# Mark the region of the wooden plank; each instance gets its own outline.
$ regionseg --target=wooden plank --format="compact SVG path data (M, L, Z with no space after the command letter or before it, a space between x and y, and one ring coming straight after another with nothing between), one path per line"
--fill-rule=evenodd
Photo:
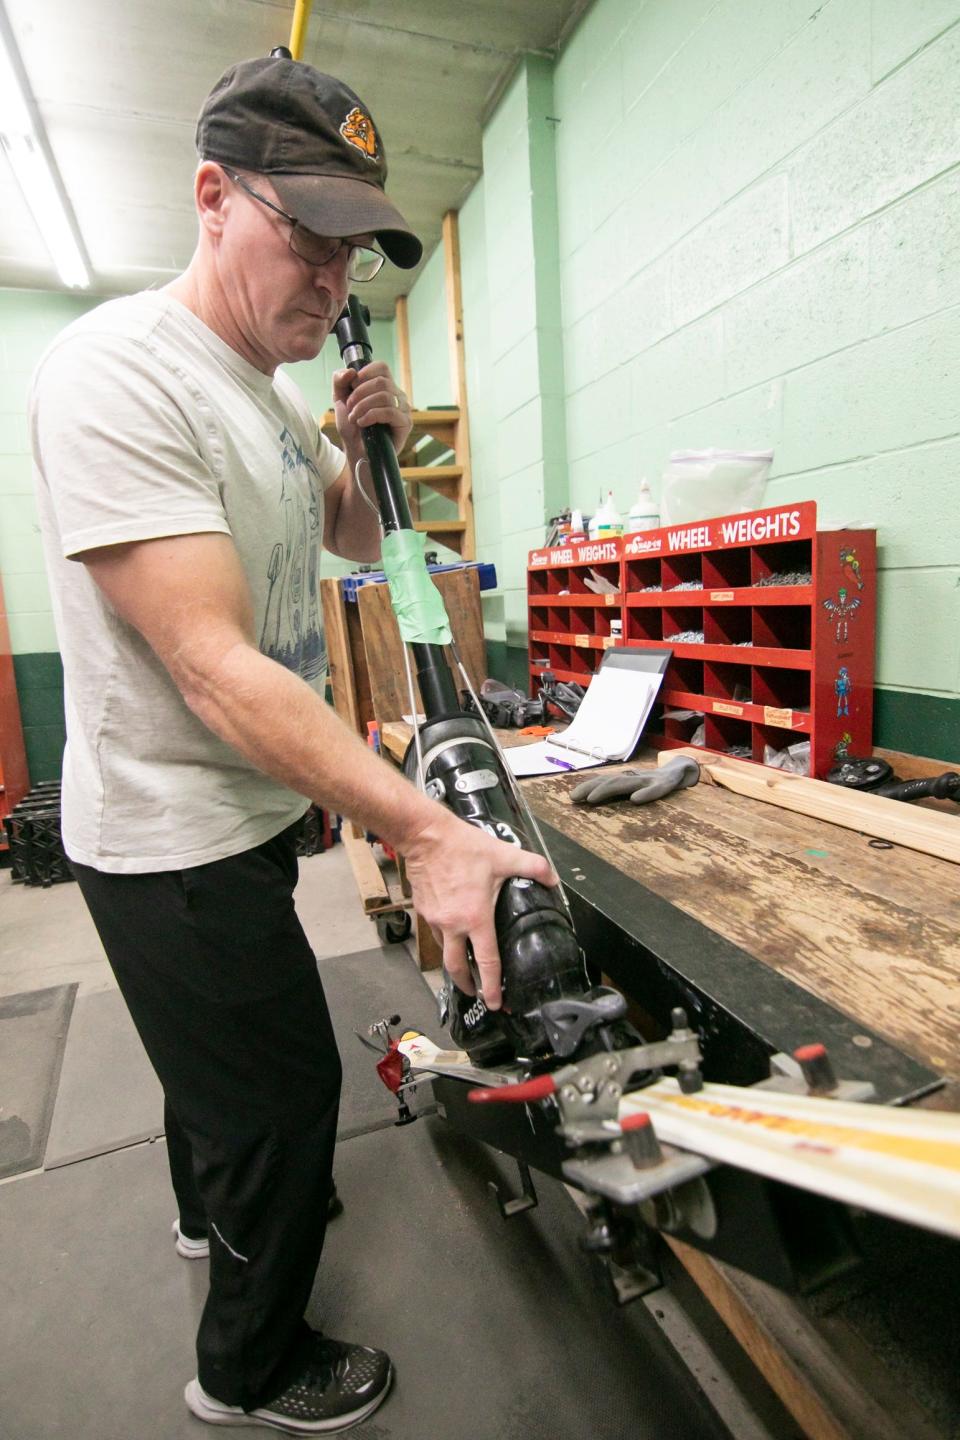
M415 523L414 529L422 533L434 534L440 536L463 536L465 532L465 523L461 520L435 520L433 521L419 521Z
M398 377L400 385L407 397L410 406L414 407L407 296L398 296L395 305L395 328L398 362Z
M454 447L457 463L464 469L458 500L458 513L465 527L460 552L466 560L476 559L476 553L472 491L463 318L458 220L457 212L450 210L444 215L442 225L451 381L460 416Z
M419 913L415 912L415 932L417 961L421 971L437 969L442 967L442 949L435 937L431 928Z
M381 724L400 719L410 708L401 640L386 585L365 585L358 591L358 607L361 622L367 673L369 677L373 714ZM454 638L472 683L476 689L486 676L486 659L478 576L475 570L455 570L435 575L434 579L443 597ZM418 692L418 708L422 708Z
M749 798L782 807L946 860L960 865L960 830L955 817L913 809L909 804L848 789L822 781L780 771L692 747L663 751L660 763L665 764L678 756L686 755L698 760L704 779Z
M459 408L454 407L423 410L415 409L411 411L412 429L409 443L414 443L421 438L435 436L439 439L446 439L452 449L460 414ZM330 408L321 415L319 424L323 433L342 449L340 438L336 426L334 410Z
M412 410L414 403L408 316L408 304L406 295L397 297L395 304L395 332L397 345L398 367L398 379L401 388L405 393ZM407 487L407 495L411 516L415 521L420 515L420 503L418 487ZM405 465L409 456L414 454L414 437L411 431L403 453L399 456L401 467Z
M347 619L340 581L334 577L320 580L320 593L328 660L328 667L336 713L354 730L365 736L365 727L361 726L357 703L355 673L347 629Z
M442 494L456 498L463 473L460 465L418 465L416 466L404 466L402 474L405 481L424 484Z
M401 764L413 733L412 727L404 720L393 722L387 722L381 726L381 744L384 751ZM517 729L507 729L495 728L494 734L501 746L505 749L538 742L539 737L522 735Z
M446 463L453 455L453 432L448 438L433 436L424 436L410 449L409 457L402 462L404 466L433 466L439 462ZM407 450L403 453L407 456Z
M577 777L558 776L522 782L536 814L575 841L812 993L942 1073L960 1078L960 1027L957 1023L960 968L956 871L953 865L916 852L876 850L854 832L701 784L644 807L623 801L600 807L574 806L568 796Z
M897 1393L877 1372L876 1360L863 1375L859 1344L852 1335L842 1351L804 1313L801 1303L667 1235L664 1239L755 1364L809 1440L935 1440L940 1433L911 1400Z
M364 910L368 913L378 910L389 904L391 898L387 884L378 866L370 844L363 838L346 830L343 840L354 875Z

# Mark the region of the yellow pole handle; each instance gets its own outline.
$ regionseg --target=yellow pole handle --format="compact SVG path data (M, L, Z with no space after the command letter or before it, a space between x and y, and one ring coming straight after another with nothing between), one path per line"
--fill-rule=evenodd
M293 60L301 60L302 53L312 0L295 0L295 6L289 46Z

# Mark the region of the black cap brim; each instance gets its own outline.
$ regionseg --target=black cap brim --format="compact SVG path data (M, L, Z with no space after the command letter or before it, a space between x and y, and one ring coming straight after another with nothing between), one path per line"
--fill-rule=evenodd
M340 176L325 176L307 173L269 173L268 177L282 207L309 229L319 234L335 237L372 233L388 259L400 268L414 268L422 258L423 246L402 216L378 185Z

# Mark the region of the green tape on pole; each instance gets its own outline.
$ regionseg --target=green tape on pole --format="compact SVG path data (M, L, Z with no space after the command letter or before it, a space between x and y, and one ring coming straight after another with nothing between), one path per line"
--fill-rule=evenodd
M382 547L383 568L389 584L392 606L396 615L402 639L407 642L446 645L451 643L452 635L443 600L427 569L424 555L427 536L423 533L405 529L392 532L384 536Z

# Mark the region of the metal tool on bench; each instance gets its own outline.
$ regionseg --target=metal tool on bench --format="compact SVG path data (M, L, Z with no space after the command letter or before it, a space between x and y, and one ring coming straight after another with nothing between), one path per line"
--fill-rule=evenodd
M700 769L696 761L690 757L680 757L657 769L625 769L614 774L596 773L573 788L570 793L572 803L597 805L626 796L635 804L646 804L663 797L677 790L694 786L700 781Z

